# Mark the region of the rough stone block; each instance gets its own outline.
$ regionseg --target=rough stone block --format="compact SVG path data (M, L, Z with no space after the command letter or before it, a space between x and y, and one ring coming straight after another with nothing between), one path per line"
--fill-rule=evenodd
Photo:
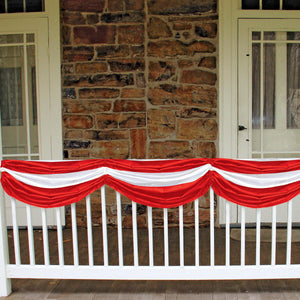
M119 121L120 115L116 113L98 113L100 114L96 114L96 118L97 128L101 129L105 129L118 128Z
M73 31L74 33L74 42L79 45L82 44L114 44L115 42L116 29L115 26L107 25L101 25L96 27L92 26L86 26L74 27Z
M79 114L77 113L84 114L91 114L89 113L108 111L110 110L112 106L112 101L98 100L89 101L91 100L86 100L84 101L64 101L63 109L64 113L68 113Z
M118 38L119 44L143 44L144 42L144 26L142 25L128 25L126 26L120 26L118 29Z
M123 59L119 60L112 60L108 61L110 68L112 72L120 72L139 71L143 71L145 68L145 64L144 60L138 59Z
M168 24L159 18L153 17L151 17L147 26L147 30L149 38L152 39L163 38L167 38L172 36L172 32Z
M105 6L105 0L87 0L89 1L83 0L62 0L61 3L62 10L65 10L79 12L102 12Z
M170 138L174 135L175 131L175 121L176 123L175 115L173 111L168 111L156 109L150 109L152 110L148 110L148 123L147 121L149 136L151 139L166 138Z
M156 141L152 141L150 142L149 151L149 158L154 159L163 159L192 158L193 156L193 151L191 146L189 142L187 141L162 141L160 142Z
M114 46L108 45L110 46L102 45L104 46L100 46L96 47L97 57L97 59L110 58L124 57L129 56L130 52L130 49L128 45L122 45Z
M63 47L63 58L64 62L71 62L88 61L92 60L94 56L94 48L90 46L81 46L75 47L65 46L67 47Z
M214 85L216 84L217 76L215 73L199 70L183 70L182 75L181 81L182 83L197 84L201 84Z
M75 67L75 72L78 74L90 74L106 72L108 68L107 64L104 62L93 62L89 63L77 63Z
M149 89L149 100L151 104L156 105L183 105L199 107L212 108L216 107L216 103L217 93L215 87L190 86L163 85L162 85L160 87L154 88Z
M91 116L81 115L72 115L70 116L64 116L63 119L63 123L65 128L74 129L88 129L93 127L93 120Z
M197 147L197 156L200 157L211 158L215 158L216 156L216 147L214 142L198 142Z
M146 156L147 134L145 129L134 129L130 130L131 152L131 158L136 159L144 159L147 157Z
M178 119L177 122L177 136L179 139L183 139L194 140L192 139L201 140L215 140L217 136L217 124L215 120L211 119Z
M146 111L146 105L144 100L117 100L114 102L114 106L113 111L116 112L137 112Z
M144 89L136 88L123 88L121 92L121 97L124 98L141 98L145 96L145 91Z
M196 35L201 36L199 37L215 38L217 35L217 24L215 23L207 23L203 24L200 24L196 26L195 27L195 31Z
M124 113L122 114L121 115L119 125L120 128L132 128L145 127L146 125L146 114L144 113Z
M198 65L199 67L203 67L213 69L217 68L216 67L216 57L212 56L213 57L205 57L201 58Z
M173 62L163 61L154 62L150 61L149 64L149 77L148 75L149 81L164 81L169 79L173 76L175 75L176 68L174 63Z
M129 157L129 145L128 141L97 141L92 143L91 148L91 156L95 158L109 158L128 159Z
M101 88L84 88L79 90L79 97L82 99L99 99L103 98L104 99L109 98L109 99L118 97L120 93L121 92L117 89Z

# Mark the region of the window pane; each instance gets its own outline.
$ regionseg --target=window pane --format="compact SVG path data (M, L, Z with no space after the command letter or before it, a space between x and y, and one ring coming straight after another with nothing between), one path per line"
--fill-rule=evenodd
M23 12L24 10L23 4L23 0L7 0L7 9L8 13L10 13Z
M300 1L298 0L283 0L283 9L288 10L296 10L300 9Z
M242 9L259 9L259 0L242 0Z
M26 3L26 12L39 12L43 11L43 1L41 0L27 0Z
M300 128L300 65L299 67L300 61L300 44L288 44L287 47L287 128Z
M268 9L279 9L280 7L280 5L279 0L263 0L262 4L262 8L267 10Z
M4 0L0 0L0 13L5 13L5 1Z

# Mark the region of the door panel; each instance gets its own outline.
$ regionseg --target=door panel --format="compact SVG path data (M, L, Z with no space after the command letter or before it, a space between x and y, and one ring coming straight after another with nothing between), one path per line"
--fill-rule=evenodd
M1 159L21 159L25 160L52 159L51 148L51 137L49 133L49 126L51 122L49 118L50 105L49 70L48 47L48 22L46 18L35 18L37 19L9 20L4 20L0 21L0 75L1 85L0 90L1 112ZM26 205L17 201L16 204L17 208L18 226L26 226L27 222ZM32 208L31 214L33 226L41 226L41 209L37 208ZM56 225L56 219L54 209L47 209L47 225ZM11 211L11 202L9 197L6 197L7 219L7 225L12 226ZM64 218L62 213L62 222L64 225Z
M293 158L300 157L300 45L299 20L239 20L239 28L238 93L238 123L248 129L238 132L238 158L268 158L272 159L281 158ZM287 205L278 206L277 215L278 222L285 221L287 217ZM262 222L271 222L271 209L263 209L262 214ZM248 209L246 222L255 222L256 216L256 210ZM294 211L300 208L300 201L294 201ZM300 222L300 216L294 214L293 221Z

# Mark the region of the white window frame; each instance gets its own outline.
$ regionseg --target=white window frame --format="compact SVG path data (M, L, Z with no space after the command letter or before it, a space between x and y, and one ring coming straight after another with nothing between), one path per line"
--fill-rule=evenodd
M238 158L238 141L237 137L238 131L238 79L238 51L238 19L300 19L300 10L242 10L241 5L241 0L229 0L231 1L220 0L219 3L219 107L219 132L218 149L219 157L228 158ZM218 208L219 223L222 224L225 222L225 205L224 201L219 201ZM235 222L235 218L230 221Z

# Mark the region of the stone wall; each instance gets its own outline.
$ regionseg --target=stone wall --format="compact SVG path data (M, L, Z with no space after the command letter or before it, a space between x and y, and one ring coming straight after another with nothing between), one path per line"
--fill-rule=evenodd
M63 97L64 153L66 159L111 158L179 158L216 157L217 123L217 36L218 17L216 0L61 0L62 49L62 93ZM116 225L116 207L112 191L108 189L108 224ZM123 227L131 227L131 206L129 200L123 199ZM208 197L204 196L200 201L200 215L203 225L209 221ZM92 203L98 213L93 216L93 223L99 223L101 216L99 195L95 192ZM192 204L187 204L184 211L185 225L192 223L194 215ZM140 226L146 226L146 209L142 206L138 206L138 221ZM162 226L162 210L153 210L154 226ZM78 205L79 224L85 225L84 215L85 205L81 201ZM170 224L178 224L178 209L170 210L169 218Z

